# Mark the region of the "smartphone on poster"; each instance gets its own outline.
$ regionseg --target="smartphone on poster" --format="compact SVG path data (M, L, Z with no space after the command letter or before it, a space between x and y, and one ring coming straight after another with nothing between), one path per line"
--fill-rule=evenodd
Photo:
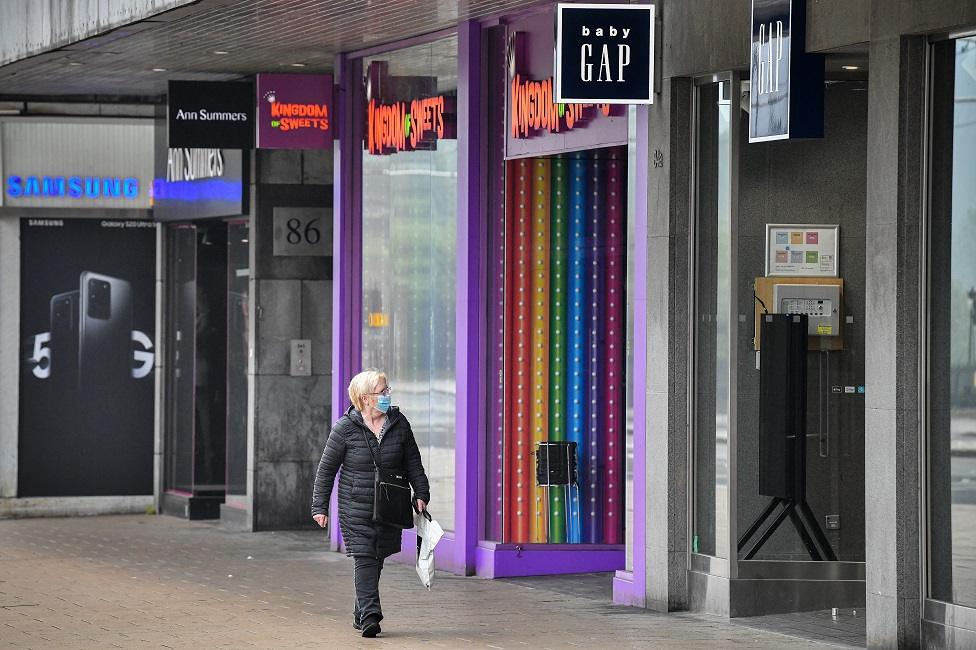
M132 307L131 284L126 280L84 270L80 277L79 366L79 386L83 389L120 389L128 384L132 375Z

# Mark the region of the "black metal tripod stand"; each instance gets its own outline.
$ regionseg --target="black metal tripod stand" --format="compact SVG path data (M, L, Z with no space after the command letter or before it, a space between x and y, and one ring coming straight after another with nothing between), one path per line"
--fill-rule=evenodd
M782 506L780 512L741 559L751 560L788 516L804 544L811 559L815 561L829 560L836 561L837 559L825 535L805 499L798 501L791 498L773 497L768 506L739 539L737 547L740 554L752 538L775 511L778 506Z
M826 536L806 500L806 482L807 316L776 314L764 314L761 319L760 382L760 453L759 492L773 499L737 541L737 550L741 553L779 507L778 512L743 556L744 561L752 559L786 519L790 518L812 561L837 560Z

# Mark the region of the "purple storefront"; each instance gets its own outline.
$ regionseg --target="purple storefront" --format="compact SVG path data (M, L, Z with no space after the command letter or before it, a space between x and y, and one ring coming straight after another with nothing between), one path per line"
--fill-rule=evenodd
M412 423L432 485L431 511L448 533L438 548L439 567L459 574L492 577L615 571L614 600L626 604L644 604L644 551L645 521L644 406L647 352L646 276L647 242L647 112L640 106L554 103L552 91L554 5L515 15L462 23L456 29L340 57L336 67L338 138L335 152L334 245L333 415L336 419L349 403L344 389L353 373L370 366L386 369L397 403ZM406 558L416 543L408 530L403 539Z

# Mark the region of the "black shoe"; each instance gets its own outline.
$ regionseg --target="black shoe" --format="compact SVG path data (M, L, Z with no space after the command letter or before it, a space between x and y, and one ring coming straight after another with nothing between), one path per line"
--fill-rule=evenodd
M362 632L362 637L367 638L374 638L382 631L378 620L372 616L363 621L361 626Z
M359 621L354 619L352 626L354 630L361 631L363 628L362 623Z

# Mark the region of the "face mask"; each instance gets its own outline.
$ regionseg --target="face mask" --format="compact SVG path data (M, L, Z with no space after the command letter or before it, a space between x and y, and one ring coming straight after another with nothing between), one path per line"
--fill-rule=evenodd
M391 395L379 395L377 398L377 402L375 407L379 412L383 413L387 412L391 405Z

